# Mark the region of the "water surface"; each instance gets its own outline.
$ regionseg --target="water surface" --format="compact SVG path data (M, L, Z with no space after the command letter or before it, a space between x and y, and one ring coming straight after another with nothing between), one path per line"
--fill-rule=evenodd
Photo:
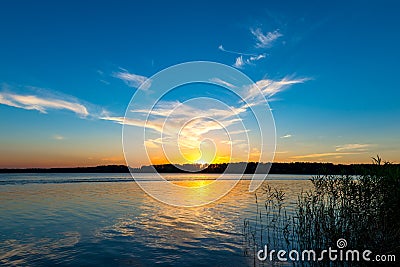
M78 266L98 266L102 265L127 266L152 266L157 264L164 266L250 266L253 260L244 256L242 229L244 218L254 218L256 210L254 193L248 193L249 180L243 180L227 195L215 203L204 206L192 208L173 207L154 200L141 190L128 174L0 174L0 265L42 266L47 265ZM295 202L299 193L310 186L309 176L291 175L269 175L266 183L284 190L289 204ZM218 174L189 175L185 174L168 174L169 180L181 183L189 183L215 180ZM156 187L161 184L153 174L138 174L137 179L144 179ZM216 183L228 182L223 180ZM232 179L237 178L232 174Z

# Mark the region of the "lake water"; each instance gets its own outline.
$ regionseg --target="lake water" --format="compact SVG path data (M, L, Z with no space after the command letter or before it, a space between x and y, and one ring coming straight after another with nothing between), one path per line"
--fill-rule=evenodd
M241 180L231 192L216 202L203 206L191 208L182 208L169 206L151 198L133 181L129 174L0 174L0 265L9 266L50 266L54 265L69 266L150 266L156 265L167 266L252 266L252 259L244 256L243 237L243 222L245 218L255 218L256 209L254 193L248 192L250 180ZM291 175L269 175L265 183L284 190L289 204L294 203L302 190L310 188L309 176ZM167 174L170 180L182 183L190 183L214 180L218 174L203 174L198 176L185 174ZM146 179L156 187L162 184L151 174L140 174L140 179ZM222 185L226 181L216 181Z

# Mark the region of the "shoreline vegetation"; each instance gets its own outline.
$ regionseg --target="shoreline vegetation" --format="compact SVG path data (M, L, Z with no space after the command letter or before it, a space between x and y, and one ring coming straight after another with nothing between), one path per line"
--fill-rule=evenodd
M152 173L156 172L163 173L233 173L241 173L250 174L257 173L262 174L266 173L273 174L292 174L315 175L327 174L334 175L359 175L364 174L365 169L373 168L374 164L337 164L329 163L307 162L279 163L270 163L241 162L232 164L225 163L204 165L198 164L189 164L179 165L167 164L147 166L143 166L139 168L133 168L123 165L106 165L91 167L75 167L53 168L6 168L0 169L0 173L129 173L129 170L134 173ZM390 164L394 166L400 167L400 164Z
M400 254L400 165L383 162L379 156L373 159L373 164L364 166L363 172L356 177L347 174L335 175L328 174L316 175L311 179L312 189L301 192L296 203L288 204L284 192L281 188L272 188L267 184L255 193L256 211L255 217L245 219L243 229L245 254L253 258L253 266L265 266L256 257L257 250L266 246L270 249L292 251L315 251L313 259L289 261L290 265L297 266L376 266L378 262L374 260L374 256L385 256L385 261L378 266L398 266L395 261ZM321 255L322 251L330 247L335 249L342 248L346 251L372 251L370 262L361 260L361 256L356 253L350 255L346 252L345 258L336 260L326 257L316 260L315 255ZM276 255L269 258L269 266L282 266ZM344 242L343 246L339 247L339 241ZM292 211L289 207L295 207Z

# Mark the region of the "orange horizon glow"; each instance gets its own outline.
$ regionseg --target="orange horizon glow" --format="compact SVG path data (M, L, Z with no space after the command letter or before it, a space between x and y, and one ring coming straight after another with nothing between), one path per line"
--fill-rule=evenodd
M0 163L0 169L9 169L50 168L70 168L91 167L113 165L122 165L127 166L125 160L117 161L109 161L111 162L99 161L94 162L92 161L87 161L87 164L83 164L74 160L74 161L63 162L58 163L48 162L37 162L33 161L28 163L26 162L12 162L8 163L6 162ZM328 163L349 165L352 164L372 164L372 159L362 161L348 161L312 160L274 160L273 163ZM222 161L215 161L210 163L196 162L175 162L173 163L168 161L158 160L153 161L153 165L178 164L226 164L244 162L242 161L236 161L232 162ZM130 167L136 168L148 165L137 165ZM399 164L399 161L390 161L394 164ZM253 160L248 162L254 162Z

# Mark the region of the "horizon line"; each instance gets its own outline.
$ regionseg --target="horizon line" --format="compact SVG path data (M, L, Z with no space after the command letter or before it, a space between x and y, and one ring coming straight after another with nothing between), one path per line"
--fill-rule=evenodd
M168 165L177 166L191 165L194 166L214 165L233 164L293 164L320 164L343 165L371 165L375 164L371 161L370 163L355 162L349 163L339 163L316 161L305 161L283 162L253 162L234 162L202 164L200 163L187 163L179 164L169 163L146 165L142 165L139 167L130 167L129 165L121 164L103 164L99 165L77 166L66 166L60 167L62 166L44 167L0 167L0 170L39 170L62 169L80 169L102 167L126 167L132 169L140 169L145 167L160 166ZM400 165L400 163L396 162L388 162L391 164L396 165Z

